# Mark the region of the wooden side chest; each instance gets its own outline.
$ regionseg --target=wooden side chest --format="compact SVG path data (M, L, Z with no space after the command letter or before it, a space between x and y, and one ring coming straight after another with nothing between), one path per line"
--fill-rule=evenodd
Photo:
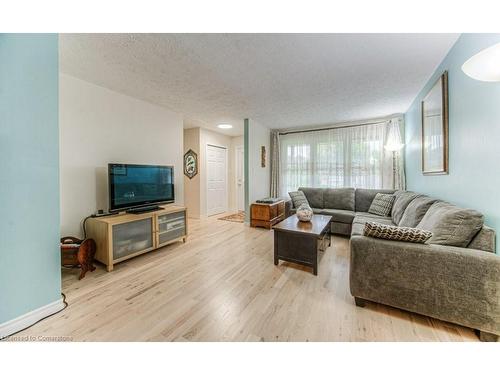
M275 224L281 221L285 218L285 202L282 200L271 204L257 203L253 203L251 206L251 227L263 227L269 229Z

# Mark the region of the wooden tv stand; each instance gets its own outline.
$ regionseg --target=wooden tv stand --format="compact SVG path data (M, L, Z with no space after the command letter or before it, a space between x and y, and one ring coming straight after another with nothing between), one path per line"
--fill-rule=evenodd
M87 236L95 240L97 246L96 250L95 259L107 266L107 272L112 271L115 264L139 255L152 251L169 244L181 240L185 243L187 236L187 214L185 206L166 205L160 210L138 214L131 214L125 213L109 216L89 218L86 224Z

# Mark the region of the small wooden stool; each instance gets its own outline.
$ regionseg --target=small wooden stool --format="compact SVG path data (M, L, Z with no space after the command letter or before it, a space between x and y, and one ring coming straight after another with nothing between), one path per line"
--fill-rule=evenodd
M96 242L92 239L87 239L83 240L69 236L61 238L60 242L61 244L61 266L80 266L81 272L79 276L79 280L85 277L86 272L90 270L91 272L96 269L93 263L96 250Z

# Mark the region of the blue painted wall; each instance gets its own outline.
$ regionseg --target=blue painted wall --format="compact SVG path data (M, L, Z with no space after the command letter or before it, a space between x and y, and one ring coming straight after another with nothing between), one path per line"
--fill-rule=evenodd
M4 322L60 299L61 286L60 257L58 248L59 238L59 141L58 118L58 36L54 34L31 35L27 34L0 34L0 246L0 323Z
M456 43L417 97L405 115L406 131L406 159L407 189L421 192L450 201L464 207L475 208L485 215L486 224L495 228L497 233L497 240L500 233L500 83L488 83L475 80L462 73L461 66L465 61L478 52L500 41L500 34L463 34ZM449 89L449 175L437 176L423 176L421 170L421 121L420 102L441 74L448 69Z

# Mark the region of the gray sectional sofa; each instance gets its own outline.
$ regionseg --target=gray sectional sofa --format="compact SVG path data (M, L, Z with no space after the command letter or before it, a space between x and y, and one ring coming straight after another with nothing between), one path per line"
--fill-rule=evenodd
M482 341L497 341L500 334L500 257L495 254L495 231L483 224L483 216L475 210L463 209L446 202L424 195L406 191L342 188L336 189L301 188L315 213L332 215L331 233L350 236L350 288L357 306L364 306L366 301L373 301L451 322L476 329ZM424 244L387 240L363 236L364 224L369 221L390 225L421 228L432 232L433 236ZM375 195L379 192L397 195L389 218L367 213Z
M353 224L359 221L359 218L367 218L372 217L380 219L385 223L391 223L390 218L384 218L368 213L369 208L374 198L377 193L383 193L392 194L396 190L361 189L347 188L337 188L333 189L325 188L308 188L302 187L298 190L303 192L307 199L314 213L328 215L332 216L331 229L331 234L336 234L350 236L353 228ZM295 213L296 206L289 210L291 214Z

